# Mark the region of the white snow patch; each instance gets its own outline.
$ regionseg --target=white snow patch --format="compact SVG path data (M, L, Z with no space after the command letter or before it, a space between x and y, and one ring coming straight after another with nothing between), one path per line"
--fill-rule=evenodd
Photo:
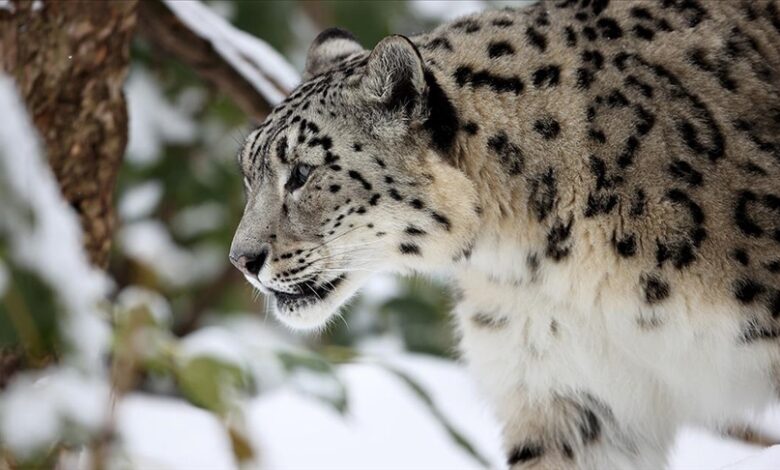
M0 297L1 299L4 295L9 283L9 274L8 269L3 261L0 258Z
M160 158L163 145L167 143L180 144L185 144L193 141L196 136L196 126L191 117L193 110L189 109L185 112L181 107L174 106L163 94L157 83L147 71L139 67L133 67L125 86L128 104L128 111L130 119L129 128L129 142L127 152L128 161L140 165L154 163Z
M290 385L297 390L329 401L334 402L342 398L344 391L339 381L335 380L331 375L321 372L317 372L304 368L296 368L288 378Z
M0 10L5 10L10 12L13 13L15 12L15 7L11 0L0 0Z
M2 440L20 456L29 456L53 443L68 430L75 428L92 432L98 430L105 420L109 409L109 387L105 381L82 373L72 368L59 367L37 372L22 373L16 376L0 399L0 433Z
M363 354L370 357L384 357L403 353L405 349L405 344L403 338L395 334L385 334L383 335L375 335L360 339L357 344L357 349Z
M149 216L159 204L163 195L163 188L162 183L158 180L150 180L126 190L119 201L118 208L121 219L126 221L138 219Z
M137 393L125 396L117 408L117 432L133 468L163 469L222 470L238 468L233 455L229 438L224 428L214 415L180 400Z
M491 462L491 468L503 467L506 457L500 446L501 440L500 427L488 403L480 394L475 384L462 365L454 362L424 355L413 355L403 353L384 356L380 362L389 364L410 377L425 389L438 408L448 418L450 423Z
M761 448L730 439L724 438L706 430L695 428L685 428L679 432L674 446L671 452L668 466L669 470L713 469L720 468L726 465L756 455Z
M248 425L257 447L262 448L266 467L278 469L315 469L328 468L351 469L453 469L480 468L480 464L452 441L430 412L410 389L394 375L375 365L354 364L338 367L339 373L348 390L348 411L345 417L314 399L300 394L286 387L262 396L254 401L247 412ZM460 403L459 413L478 402L468 387L463 395L467 400ZM439 360L438 372L449 369L459 370L454 364ZM470 422L481 429L492 424L488 420L487 424ZM501 458L492 464L497 468L502 468ZM449 384L443 381L439 387L448 388ZM499 441L493 441L493 447L497 449Z
M211 280L225 268L227 256L221 249L211 245L205 245L192 250L188 250L176 244L165 227L160 221L152 220L146 220L128 224L120 230L119 237L120 243L125 254L150 268L165 282L177 288Z
M723 470L777 470L780 466L780 445L775 445L761 452L724 467Z
M372 335L377 325L378 320L377 313L380 307L387 301L399 295L404 288L398 276L390 274L374 274L361 290L360 296L356 298L349 321L349 327L362 340L367 339L366 335ZM391 337L386 340L392 341ZM369 341L373 340L369 337Z
M208 98L207 92L202 87L190 86L179 92L175 99L175 105L177 109L186 115L189 116L202 111L207 102Z
M170 325L173 320L170 304L167 299L157 292L144 287L131 285L126 287L118 294L116 303L119 311L125 312L144 307L148 310L157 324L162 325Z
M484 10L486 6L486 2L479 0L414 0L408 4L412 12L427 19L442 21L449 21L459 17L464 16Z
M396 297L402 291L402 286L398 276L390 274L378 274L371 277L364 287L361 290L362 298L366 301L373 305L378 305L383 303L392 298Z
M11 200L0 204L0 230L9 233L10 252L15 261L33 271L54 288L67 313L60 318L62 334L73 350L68 360L81 362L86 368L98 371L102 369L102 354L108 344L109 331L98 310L98 303L104 298L111 284L104 273L89 264L82 247L82 232L77 216L64 200L54 177L45 159L33 126L10 78L0 74L0 108L4 112L3 124L0 128L0 187L10 194ZM52 260L56 260L56 269L52 269ZM28 207L34 218L29 218L27 211Z
M340 365L336 369L348 392L348 409L345 417L315 397L306 394L288 383L249 401L245 410L249 440L259 450L264 467L282 470L329 469L453 469L480 468L480 464L453 442L425 405L401 380L376 363ZM177 400L134 395L119 406L119 431L135 463L143 467L194 468L236 468L219 424L212 416ZM414 379L425 389L451 424L471 442L490 461L490 468L504 468L504 456L500 448L499 425L492 417L487 404L478 396L473 383L461 366L453 362L416 355L400 354L381 358ZM674 470L727 468L731 470L776 469L780 448L759 449L695 430L686 430L678 439L670 468ZM237 341L261 348L266 338L275 343L277 337L254 319L243 318L226 328L237 338L244 332L246 338Z
M449 21L488 9L496 9L504 7L517 8L524 8L539 2L536 0L494 0L490 2L482 0L412 0L409 4L411 11L415 14L430 20L434 20L442 22Z
M246 362L244 352L240 343L236 341L229 332L218 326L211 326L202 328L188 335L179 342L181 357L185 359L189 359L197 357L207 357L215 359L228 364L235 365L242 368Z
M172 227L176 235L185 238L192 237L221 228L226 223L226 215L224 207L215 201L181 209L174 217L172 221Z
M226 20L230 21L234 19L236 12L236 5L232 1L222 0L210 0L204 3L209 9L218 15Z
M262 323L253 314L233 314L221 323L230 334L232 341L241 345L243 354L246 359L247 368L253 377L260 390L266 391L280 386L287 377L287 372L276 354L283 351L294 351L297 346L293 343L297 340L285 336L285 332L273 328Z
M293 67L276 51L264 41L234 27L227 21L198 1L165 0L166 6L185 24L198 35L212 43L214 49L243 76L273 105L277 104L300 82L300 77ZM272 81L279 85L283 90L277 88Z

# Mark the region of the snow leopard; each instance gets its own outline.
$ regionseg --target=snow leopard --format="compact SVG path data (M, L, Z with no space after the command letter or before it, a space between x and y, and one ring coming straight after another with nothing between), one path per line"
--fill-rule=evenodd
M780 9L776 0L692 1L550 0L523 8L487 10L414 36L392 35L367 50L347 31L335 28L322 31L309 48L302 84L248 135L238 157L248 200L229 257L252 285L272 297L276 316L285 324L304 331L325 327L374 272L421 273L450 279L456 303L453 310L462 357L501 424L508 467L553 469L662 468L681 425L724 426L780 397Z

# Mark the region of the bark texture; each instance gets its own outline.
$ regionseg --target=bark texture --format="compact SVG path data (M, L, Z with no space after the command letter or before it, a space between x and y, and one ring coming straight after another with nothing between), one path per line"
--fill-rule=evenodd
M0 10L0 63L4 71L14 77L33 120L44 141L49 161L65 198L80 215L85 238L84 243L93 264L106 267L115 221L113 196L116 177L126 147L128 114L122 88L128 71L130 45L136 22L137 0L93 1L62 0L41 2L12 2L10 8Z

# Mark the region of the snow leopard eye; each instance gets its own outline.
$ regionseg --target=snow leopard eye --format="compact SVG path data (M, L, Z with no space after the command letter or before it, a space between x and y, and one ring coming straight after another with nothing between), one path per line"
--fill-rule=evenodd
M293 192L303 186L306 182L312 170L313 166L303 163L297 163L291 172L290 176L285 186L288 192Z

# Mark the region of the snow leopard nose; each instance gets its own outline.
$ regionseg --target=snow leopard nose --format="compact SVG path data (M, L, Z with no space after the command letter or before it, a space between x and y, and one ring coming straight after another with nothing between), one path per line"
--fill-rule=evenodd
M265 244L257 251L246 251L232 250L229 256L231 263L243 273L249 276L257 276L265 263L269 253L269 247Z

